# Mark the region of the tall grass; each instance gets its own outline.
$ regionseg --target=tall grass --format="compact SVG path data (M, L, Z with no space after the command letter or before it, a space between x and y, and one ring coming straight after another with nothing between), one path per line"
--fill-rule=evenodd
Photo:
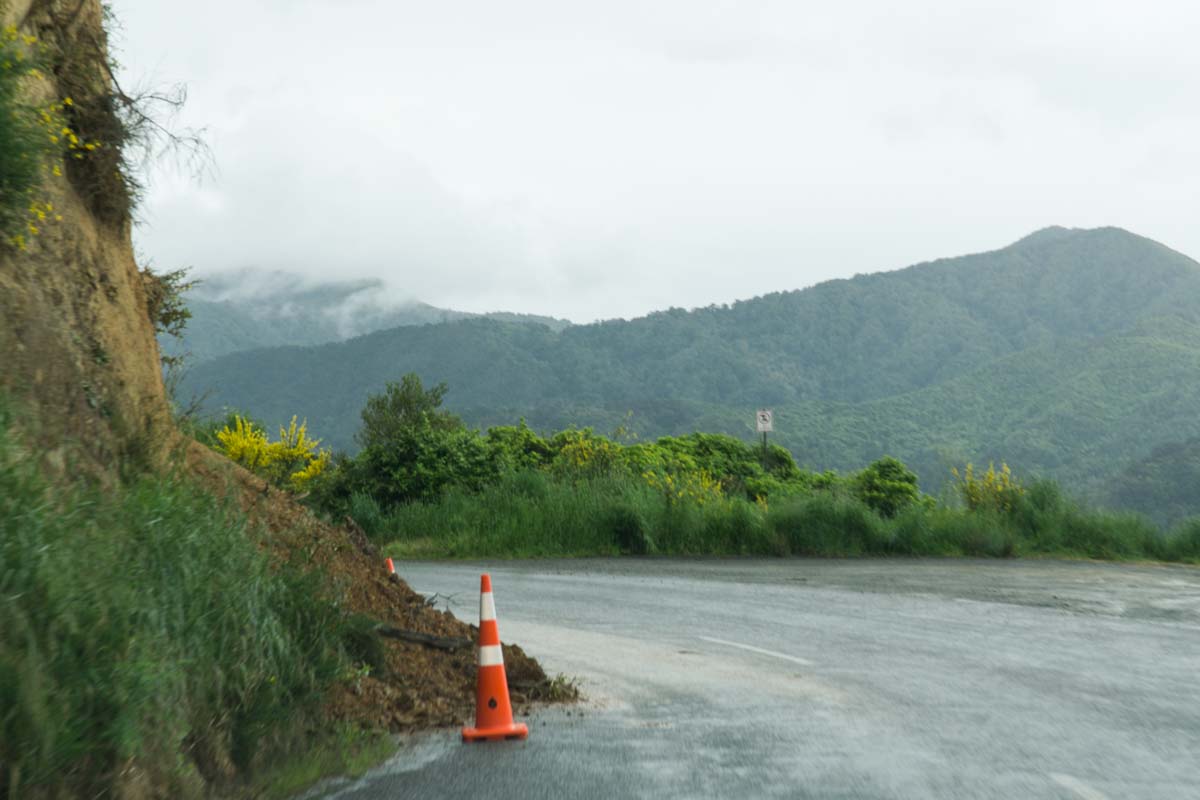
M242 516L182 482L147 477L114 492L50 487L31 466L7 433L8 425L0 410L0 796L92 796L108 792L121 769L133 761L177 787L196 786L219 775L202 773L254 769L276 745L283 746L346 663L339 640L341 614L317 577L269 565Z
M1043 555L1105 559L1146 559L1200 562L1200 519L1165 533L1140 516L1082 508L1064 499L1052 484L1036 484L1015 510L1008 512L956 508L918 502L891 518L883 517L847 492L824 490L784 497L762 505L734 497L703 503L668 498L631 475L580 481L559 480L541 471L507 473L499 482L476 493L452 488L437 501L402 505L387 513L367 495L355 495L351 512L372 538L388 546L394 554L411 557L529 557L634 554L861 556L948 556L1003 557Z

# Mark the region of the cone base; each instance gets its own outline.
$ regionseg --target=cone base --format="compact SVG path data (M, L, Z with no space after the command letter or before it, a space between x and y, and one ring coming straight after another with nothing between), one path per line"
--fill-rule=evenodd
M506 726L500 726L482 729L476 728L462 728L462 740L469 742L526 739L528 735L528 727L522 723L516 723Z

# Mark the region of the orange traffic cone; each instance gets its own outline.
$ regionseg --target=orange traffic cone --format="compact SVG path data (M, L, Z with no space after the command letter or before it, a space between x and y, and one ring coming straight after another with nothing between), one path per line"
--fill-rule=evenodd
M497 622L490 578L489 574L483 574L481 580L476 721L475 727L462 729L463 741L476 741L527 738L528 730L525 724L514 724Z

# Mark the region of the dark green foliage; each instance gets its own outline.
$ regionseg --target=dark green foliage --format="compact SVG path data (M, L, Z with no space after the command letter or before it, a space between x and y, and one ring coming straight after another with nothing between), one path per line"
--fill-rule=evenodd
M500 475L499 467L485 440L475 432L463 428L447 430L425 424L420 426L401 430L387 439L367 447L354 458L350 472L353 487L371 496L383 506L391 506L415 500L430 500L451 487L460 487L472 492L495 481Z
M370 396L361 412L362 425L355 439L361 447L367 448L392 442L408 431L427 427L437 431L447 431L463 428L460 418L439 409L449 388L443 383L426 390L417 374L410 373L403 376L399 383L387 382L382 394Z
M1100 495L1114 506L1137 511L1150 517L1161 525L1171 525L1188 516L1200 514L1200 437L1195 437L1183 442L1168 444L1157 448L1144 458L1130 464L1107 483Z
M342 611L321 578L270 562L242 515L187 485L164 479L143 478L111 493L48 486L8 437L8 422L0 418L0 710L0 785L22 797L31 786L55 796L101 796L133 755L156 763L177 764L176 781L195 780L195 766L180 757L180 747L229 753L238 768L253 769L277 750L302 743L307 715L317 709L324 689L345 670Z
M519 470L524 469L536 469L548 466L552 461L555 451L551 444L528 427L523 418L517 426L499 426L488 429L487 434L488 445L506 468Z
M493 442L464 427L457 417L439 409L448 387L443 384L426 390L416 375L405 375L399 383L388 383L383 394L369 397L361 415L363 425L357 437L364 448L353 458L340 457L313 489L313 504L331 514L350 513L370 535L382 508L416 500L431 500L453 486L473 491L497 480L502 468L512 465L497 449L504 436Z
M647 533L645 524L635 507L631 505L620 505L606 510L602 524L611 531L613 542L622 554L643 555L653 551L653 543Z
M885 517L893 517L902 509L918 500L920 496L917 476L898 460L889 456L885 456L869 465L856 476L854 482L854 490L857 497L869 507Z

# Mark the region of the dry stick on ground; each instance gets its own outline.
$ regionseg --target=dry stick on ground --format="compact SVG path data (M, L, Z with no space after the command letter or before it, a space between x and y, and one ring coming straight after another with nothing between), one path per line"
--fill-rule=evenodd
M442 637L401 629L386 625L379 625L374 629L381 636L419 644L429 647L449 651L470 647L472 643L471 639L452 638Z

